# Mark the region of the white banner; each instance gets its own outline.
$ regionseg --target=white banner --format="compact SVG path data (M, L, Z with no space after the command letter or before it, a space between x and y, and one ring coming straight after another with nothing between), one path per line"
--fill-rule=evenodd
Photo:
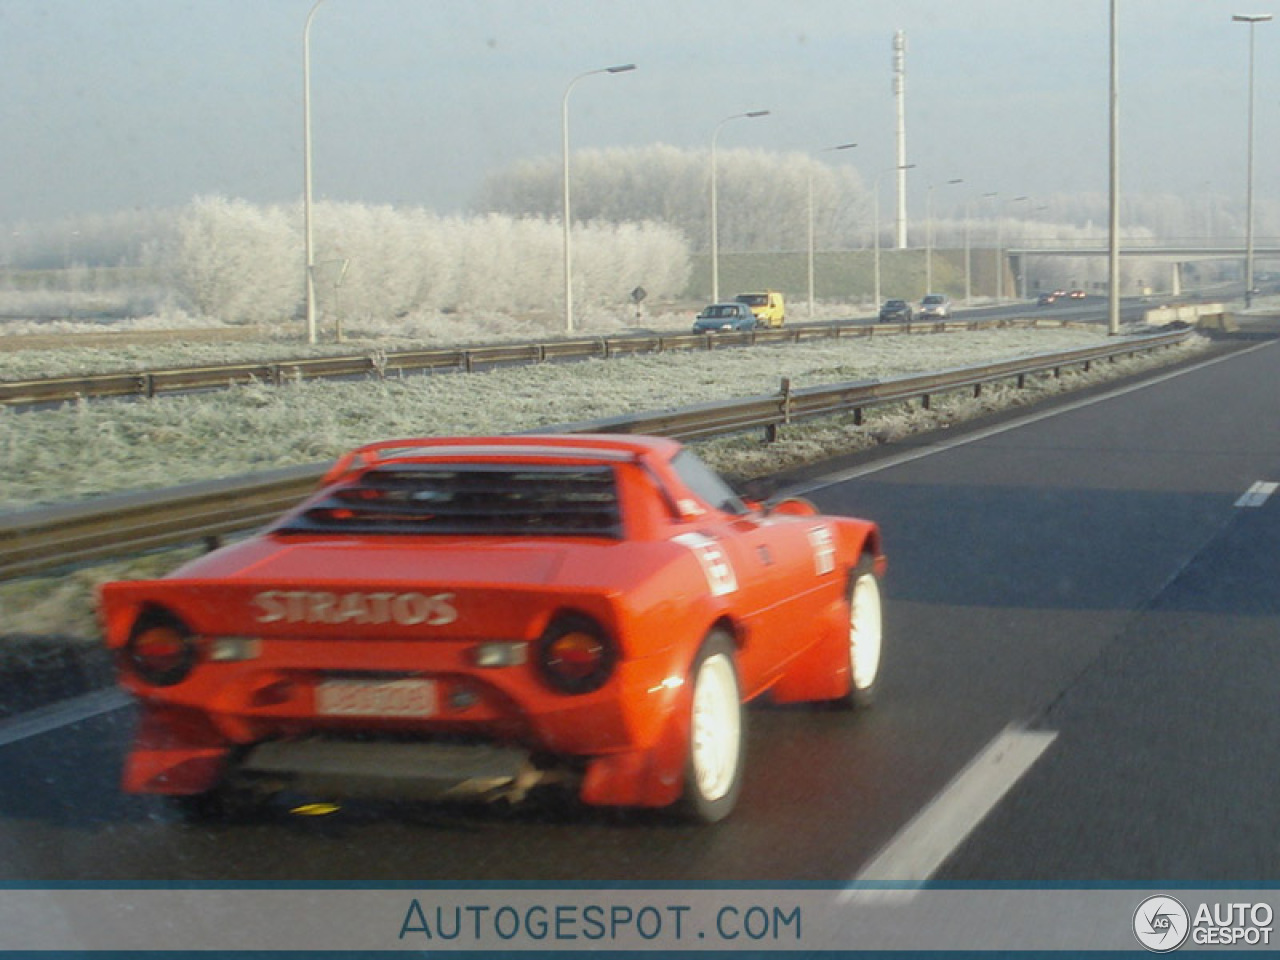
M882 890L448 889L9 889L0 889L0 951L286 951L684 951L1143 951L1273 950L1272 924L1280 890Z

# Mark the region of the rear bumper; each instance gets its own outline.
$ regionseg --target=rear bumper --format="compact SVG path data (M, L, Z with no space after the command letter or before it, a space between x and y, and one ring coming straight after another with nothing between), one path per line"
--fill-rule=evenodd
M581 780L583 799L593 804L664 805L678 797L687 746L687 690L666 678L683 675L686 666L676 655L621 663L612 681L596 693L578 696L541 692L537 701L515 696L521 685L513 683L483 683L477 674L465 678L436 675L444 705L461 679L475 696L464 710L444 706L431 718L340 718L316 716L312 685L296 678L276 701L256 706L255 692L280 688L277 672L227 666L218 683L207 670L201 683L144 692L140 727L126 762L122 788L133 793L200 794L230 779L247 777L272 787L337 796L388 795L419 798L482 793L521 796L530 786L547 781Z

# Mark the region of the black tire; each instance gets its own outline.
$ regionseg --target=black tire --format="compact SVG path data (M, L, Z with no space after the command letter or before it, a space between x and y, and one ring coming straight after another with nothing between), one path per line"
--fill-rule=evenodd
M742 701L732 638L722 630L714 630L706 638L691 666L687 681L691 685L688 754L685 766L683 792L676 809L682 818L705 824L718 822L728 815L736 803L741 787L745 755L746 714Z
M880 665L883 641L882 605L878 579L871 556L864 556L850 573L846 590L846 601L849 618L848 666L850 682L848 692L836 701L837 705L850 709L866 709L874 703L880 679Z

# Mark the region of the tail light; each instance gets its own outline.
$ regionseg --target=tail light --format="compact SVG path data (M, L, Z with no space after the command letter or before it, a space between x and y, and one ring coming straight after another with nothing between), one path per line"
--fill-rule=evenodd
M123 652L127 663L142 680L154 686L172 686L184 680L192 671L198 658L197 641L191 631L178 617L164 610L150 609L143 612L135 623Z
M617 647L605 628L592 618L580 613L565 613L555 618L543 633L538 642L536 664L541 676L552 688L564 693L583 694L599 689L611 676L617 661Z

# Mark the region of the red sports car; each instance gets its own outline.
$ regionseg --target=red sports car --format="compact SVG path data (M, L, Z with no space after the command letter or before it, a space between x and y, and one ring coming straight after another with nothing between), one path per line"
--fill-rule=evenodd
M141 720L122 778L126 791L169 795L192 814L223 812L285 791L310 797L368 794L431 797L477 794L518 800L538 784L569 784L587 804L676 807L694 820L716 822L731 810L743 779L744 702L768 691L776 702L835 701L855 708L871 701L882 655L879 579L885 567L877 526L866 520L821 515L806 501L790 499L767 508L744 501L691 451L668 439L632 436L551 435L396 440L362 447L339 459L313 497L253 538L215 551L160 580L107 583L100 596L107 643L117 654L122 682L141 703Z

